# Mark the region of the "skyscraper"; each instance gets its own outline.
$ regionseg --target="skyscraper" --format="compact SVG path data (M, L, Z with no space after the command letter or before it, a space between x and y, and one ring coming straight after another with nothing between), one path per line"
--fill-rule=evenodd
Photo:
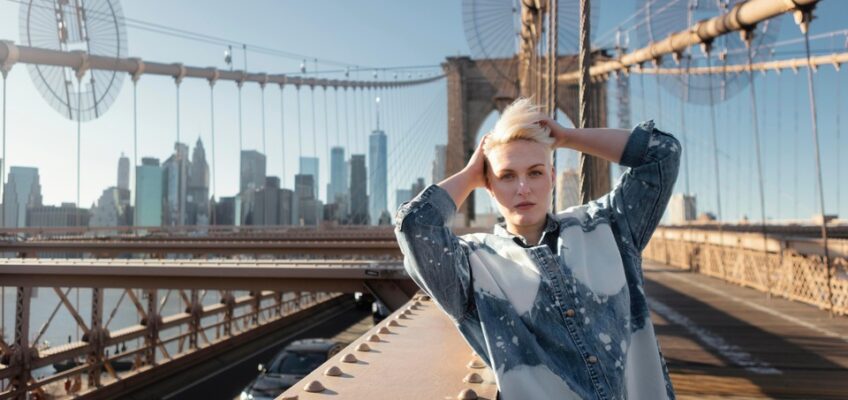
M436 145L434 158L432 166L432 183L435 184L440 182L445 179L446 157L446 145Z
M209 166L205 159L205 150L202 142L199 137L192 154L191 164L189 172L188 183L187 205L188 209L187 216L187 223L190 225L209 225L209 219L210 208L209 199Z
M319 159L316 157L300 157L299 162L299 173L302 175L309 175L313 176L313 198L317 200L320 196L319 195L319 185L320 181L319 168Z
M163 219L163 205L164 171L160 166L158 159L146 157L142 159L142 165L136 167L136 221L134 221L134 226L158 226L162 225Z
M297 218L296 225L318 225L322 219L323 209L322 203L313 196L314 192L314 177L310 174L299 174L295 176L295 190L294 194L296 206Z
M350 162L350 224L369 224L368 212L367 177L365 163L365 155L361 154L352 154Z
M693 196L680 193L672 195L668 204L668 223L673 224L682 224L696 219L696 198Z
M19 167L11 166L3 195L3 205L4 227L13 228L26 227L27 208L30 207L42 206L42 201L41 190L38 169L31 167Z
M396 201L395 210L397 210L405 202L409 201L412 197L410 189L396 189L395 196L395 203Z
M268 176L263 188L257 190L255 194L255 202L252 223L254 225L260 225L267 226L280 224L280 180L278 177Z
M344 147L332 147L331 152L331 172L329 188L327 195L327 203L338 203L338 196L346 196L348 185L347 165L345 164Z
M266 156L255 150L242 150L240 161L241 166L240 173L240 191L236 200L235 218L237 218L236 225L244 225L251 224L255 197L255 191L263 187L265 183L266 171Z
M162 164L165 171L165 201L164 224L167 226L174 226L185 225L187 212L186 206L189 163L188 154L188 146L183 143L175 143L175 152Z
M117 187L120 189L129 190L130 170L130 160L122 153L119 159L118 168Z
M387 210L387 138L385 134L382 130L377 129L373 131L369 137L368 179L369 187L369 208L370 224L376 225L382 213Z
M575 169L566 169L557 177L556 186L556 200L555 202L556 208L553 212L560 212L572 206L580 205L579 189L580 191L579 175Z
M240 165L240 193L249 189L258 189L264 185L266 173L266 156L255 150L244 150L241 152Z
M129 217L127 213L130 207L123 204L123 199L129 197L129 190L116 187L110 187L103 191L95 206L91 210L91 218L89 222L89 226L96 227L107 227L124 226L128 225Z

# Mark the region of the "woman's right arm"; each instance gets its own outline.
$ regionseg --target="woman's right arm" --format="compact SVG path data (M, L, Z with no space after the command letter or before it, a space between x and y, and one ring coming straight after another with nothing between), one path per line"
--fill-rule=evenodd
M467 245L449 229L458 207L478 185L484 184L482 146L478 147L467 166L461 171L436 185L429 186L411 201L403 204L397 212L395 233L404 256L404 267L414 281L434 298L439 305L458 323L462 321L474 308L470 269L468 259L469 250Z

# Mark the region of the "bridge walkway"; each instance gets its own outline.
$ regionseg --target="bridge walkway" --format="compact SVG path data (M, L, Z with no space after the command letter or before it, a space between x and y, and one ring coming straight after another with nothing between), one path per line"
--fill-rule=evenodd
M848 318L838 316L831 318L829 313L806 304L775 297L769 298L762 292L725 282L719 279L651 262L645 262L645 290L648 295L657 336L679 399L705 399L712 398L735 399L790 398L848 399L848 325Z

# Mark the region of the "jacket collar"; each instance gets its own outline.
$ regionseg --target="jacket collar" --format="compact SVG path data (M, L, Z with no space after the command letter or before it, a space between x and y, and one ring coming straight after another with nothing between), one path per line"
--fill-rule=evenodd
M546 220L540 240L539 244L543 243L545 237L551 233L558 234L559 224L549 211L546 215ZM524 237L520 235L514 235L507 230L505 222L496 223L493 229L493 234L500 237L511 239L519 238L524 244L529 245Z

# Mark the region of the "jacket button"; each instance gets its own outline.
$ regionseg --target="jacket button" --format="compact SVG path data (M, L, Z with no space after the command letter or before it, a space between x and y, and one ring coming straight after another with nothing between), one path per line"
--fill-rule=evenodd
M588 357L587 361L592 364L594 364L598 362L598 358L596 356L592 355Z
M574 309L568 309L567 311L566 309L565 315L570 318L573 317L574 317L575 313Z

